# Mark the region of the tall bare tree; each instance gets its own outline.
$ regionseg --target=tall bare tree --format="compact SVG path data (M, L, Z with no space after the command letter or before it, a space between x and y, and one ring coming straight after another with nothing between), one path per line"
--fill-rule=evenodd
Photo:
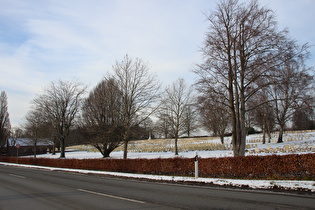
M175 155L178 155L178 146L177 144L179 136L185 132L186 132L186 128L187 116L185 115L187 111L190 107L192 103L192 88L187 85L183 79L179 79L171 85L166 88L164 95L162 99L161 108L166 115L166 119L171 127L171 132L175 139Z
M58 80L60 81L52 82L44 91L44 93L35 98L32 103L39 109L42 110L45 119L49 120L54 130L53 133L60 141L61 151L60 157L63 158L65 157L65 143L68 137L70 129L73 125L74 120L80 109L82 101L82 97L85 91L86 87L80 83L75 81L66 81Z
M208 15L207 18L210 25L209 30L206 36L202 52L205 60L203 64L199 65L195 72L200 78L197 84L209 87L208 90L221 97L227 98L229 108L231 116L232 132L232 139L234 156L245 156L246 132L246 102L259 90L270 83L269 78L274 66L278 65L278 58L286 49L278 50L281 43L286 40L286 31L278 31L273 11L267 8L260 6L257 1L253 0L248 3L241 3L237 0L221 0L217 6L217 9Z
M90 93L88 98L84 102L82 109L82 124L81 128L87 139L87 142L91 144L100 151L104 158L109 156L112 151L119 146L122 141L123 127L123 109L122 96L116 81L111 78L104 78Z
M6 95L5 91L1 91L0 98L0 154L3 152L5 144L6 144L8 139L10 136L11 125L9 117L8 109L7 94Z
M127 54L121 62L116 61L116 62L113 66L113 74L112 76L115 80L121 92L121 96L123 108L122 112L123 118L123 126L124 132L123 136L124 148L124 153L123 158L126 159L128 150L128 143L131 137L131 128L139 125L151 115L156 109L156 105L155 103L159 96L159 84L156 75L150 73L148 65L138 58L132 59Z
M305 66L305 60L308 56L308 45L299 46L295 43L291 43L289 47L290 47L281 58L283 64L276 66L277 70L273 78L274 81L271 87L270 85L269 92L270 96L274 103L275 112L276 116L276 121L279 127L278 143L283 142L283 133L287 122L292 119L293 114L295 109L307 98L314 86L313 74L310 72L314 70Z

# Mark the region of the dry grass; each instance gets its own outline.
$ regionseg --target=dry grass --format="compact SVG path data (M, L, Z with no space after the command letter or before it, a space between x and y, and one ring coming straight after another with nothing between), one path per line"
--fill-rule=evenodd
M128 151L131 152L163 152L174 151L175 140L173 139L155 139L151 140L145 140L131 141L128 145ZM217 139L216 140L218 139L214 137L202 137L198 138L186 138L178 139L178 148L179 152L199 150L225 150L227 147L216 141L213 140ZM123 146L119 146L115 151L121 151L123 150Z
M99 152L94 146L90 145L73 145L75 146L71 146L67 147L67 150L77 150L81 151L94 152Z
M283 142L298 141L304 140L308 140L312 137L314 137L314 134L310 134L309 132L314 132L313 130L309 130L307 131L288 131L284 133L283 138ZM262 136L257 136L256 138L252 138L246 141L250 144L257 143L261 143L262 141ZM276 143L278 139L278 132L275 132L271 134L271 143ZM269 140L267 134L266 136L266 143Z
M178 140L178 146L179 152L190 151L202 151L225 150L231 150L232 148L228 141L223 145L218 141L218 137L198 137L194 138L182 138ZM130 141L128 145L128 151L131 152L174 152L175 139L152 139L150 140L144 140ZM285 132L283 137L284 142L307 140L315 135L307 133L312 131L293 131L291 132ZM259 135L256 137L252 136L251 138L247 140L246 149L248 150L252 150L256 149L258 144L261 144L263 138ZM66 149L72 149L91 152L98 152L97 149L90 145L78 145L69 147ZM272 133L272 137L271 142L276 143L277 141L278 133ZM116 147L115 151L123 151L123 146L121 146L117 148ZM267 136L266 141L268 142Z
M204 150L224 150L229 149L229 145L223 145L217 141L217 137L199 137L197 138L182 138L178 140L178 146L179 152L187 151ZM144 140L130 141L128 145L128 152L163 152L174 151L175 139L152 139L150 140ZM92 152L98 152L97 149L90 145L78 145L74 146L67 147L67 149L71 149ZM115 149L115 151L123 151L123 144L121 146Z

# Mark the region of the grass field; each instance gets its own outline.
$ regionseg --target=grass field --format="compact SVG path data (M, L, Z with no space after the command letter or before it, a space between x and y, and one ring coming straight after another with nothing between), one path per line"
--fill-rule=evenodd
M287 152L296 149L302 150L311 151L315 150L315 144L307 141L315 138L315 134L314 131L295 131L293 132L286 132L284 135L284 144L277 144L278 133L276 132L272 134L271 143L263 145L262 142L262 134L256 134L247 136L246 150L251 154L264 152L267 153ZM196 151L205 151L228 150L232 150L231 137L225 137L225 143L221 144L219 137L197 137L195 138L180 138L178 141L178 146L179 152ZM149 140L144 140L130 141L128 145L128 152L174 152L174 139L151 139ZM91 152L98 152L93 146L89 145L80 145L76 146L69 147L66 149L73 149ZM117 148L116 147L115 151L122 151L124 146L121 146Z

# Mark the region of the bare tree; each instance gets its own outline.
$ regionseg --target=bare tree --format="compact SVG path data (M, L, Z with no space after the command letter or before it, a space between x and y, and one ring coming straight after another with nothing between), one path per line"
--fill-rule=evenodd
M79 112L82 101L82 97L86 89L81 83L73 81L66 81L58 80L60 81L53 82L45 89L43 94L39 95L37 98L33 100L33 104L39 109L43 112L45 119L50 121L52 126L54 130L54 135L59 139L61 148L61 152L60 157L63 158L65 157L65 143L68 137L70 129L78 112Z
M8 108L7 95L5 92L6 91L1 91L0 98L0 154L2 154L4 147L7 142L9 137L10 137L11 124L9 118Z
M169 122L168 115L168 111L164 109L159 109L158 112L157 117L158 119L155 125L155 128L159 135L165 138L169 138L174 136L171 136L171 123Z
M186 125L187 119L185 114L190 107L192 103L192 99L191 94L193 89L187 85L183 79L179 79L171 85L166 88L162 102L161 108L166 115L166 119L171 127L171 132L175 139L175 155L178 155L178 148L177 144L179 136L186 131Z
M24 132L21 128L17 127L13 127L11 131L11 137L14 142L16 142L17 139L22 137L24 133Z
M138 139L152 139L150 138L154 137L154 123L150 116L148 118L141 123L138 127L137 131L135 132L138 134L134 136Z
M283 61L282 65L278 65L275 72L273 85L269 87L269 92L270 96L274 103L275 112L276 116L276 121L279 127L278 143L283 142L283 133L287 122L291 119L295 109L301 104L308 95L312 89L314 82L312 74L309 72L314 70L305 66L305 60L308 56L308 45L299 46L295 43L291 43L289 48L286 52L281 59Z
M87 142L91 144L100 151L104 158L109 156L112 151L119 146L122 140L123 128L123 110L122 95L117 83L114 79L110 78L105 78L90 92L89 96L85 101L83 105L82 112L82 124L81 128L84 132L86 138L88 139Z
M195 72L200 78L197 84L207 86L212 91L220 97L224 97L227 99L231 117L232 131L232 139L234 156L245 156L246 132L246 103L256 92L270 83L269 79L273 66L277 66L279 62L277 58L282 55L285 49L278 50L280 43L286 40L286 31L277 32L277 25L272 11L264 7L260 7L257 1L254 0L248 3L241 3L237 0L222 0L218 5L216 10L207 16L210 26L202 50L203 55L205 60L203 64L199 65Z
M124 153L123 158L126 159L128 150L128 143L131 137L131 129L139 125L151 115L156 109L156 105L154 105L159 96L159 84L156 75L150 74L148 65L138 58L132 59L127 54L121 62L116 61L116 62L113 66L113 77L117 83L118 87L121 92L121 96L123 109L122 111L123 121L123 128L124 132L123 136L124 148Z
M188 104L186 109L184 113L185 119L184 125L185 129L184 134L187 134L187 137L190 137L192 132L194 132L196 130L198 126L197 121L197 113L196 104L194 103L190 104ZM196 99L195 98L191 98L191 102L195 102Z
M224 144L224 139L225 133L227 129L230 125L230 116L228 107L224 105L222 101L220 102L219 98L214 98L210 95L205 95L207 96L200 96L198 99L199 104L198 109L200 113L202 123L207 130L212 131L214 136L216 136L220 137L221 143Z
M294 111L292 118L292 128L295 130L310 130L314 129L314 123L313 119L314 115L314 98L312 97L307 97L299 104L298 105Z
M265 144L266 142L266 133L268 136L268 141L270 144L271 138L271 133L273 130L275 126L275 114L273 104L270 100L268 96L268 95L264 89L262 89L249 100L248 105L248 112L249 114L253 120L255 125L259 127L263 133L263 139L262 143Z
M34 108L27 113L27 114L25 118L26 121L24 125L25 132L26 136L30 139L29 143L33 144L34 150L34 158L36 158L37 147L38 143L43 142L44 142L45 139L48 140L50 123L46 121L44 117L43 118L42 110Z

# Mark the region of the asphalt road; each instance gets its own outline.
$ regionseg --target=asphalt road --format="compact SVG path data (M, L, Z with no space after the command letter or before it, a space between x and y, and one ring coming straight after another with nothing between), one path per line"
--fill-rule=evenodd
M265 209L315 209L315 195L301 195L248 190L240 190L220 188L194 186L129 180L117 178L78 174L65 172L59 172L0 165L0 209L42 209L46 210L53 209L145 209Z

